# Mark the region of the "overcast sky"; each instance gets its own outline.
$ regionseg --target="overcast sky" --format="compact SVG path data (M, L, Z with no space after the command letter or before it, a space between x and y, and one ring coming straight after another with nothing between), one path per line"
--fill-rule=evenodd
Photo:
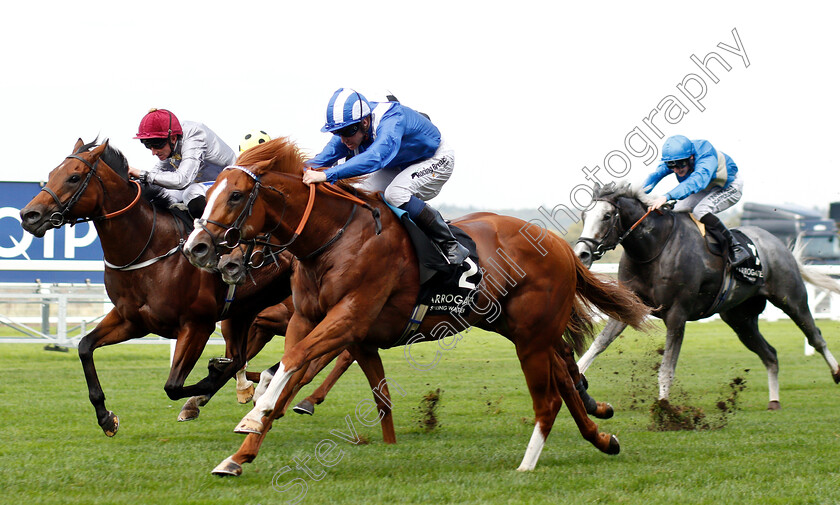
M794 7L772 8L770 2L692 2L681 8L674 2L469 2L425 0L421 2L271 1L3 2L0 35L2 77L0 139L5 158L0 167L0 180L42 180L68 154L77 138L108 137L135 167L149 168L155 159L133 138L141 118L150 107L170 108L181 120L203 121L234 148L246 132L260 128L275 136L290 136L314 156L329 138L319 131L328 99L337 87L352 87L374 100L391 90L405 105L428 113L457 151L454 176L434 202L486 208L570 205L575 187L588 182L582 168L600 166L599 177L609 182L603 160L617 150L632 163L621 180L640 180L651 170L642 157L630 153L624 139L636 128L651 139L658 154L663 141L653 132L707 139L734 159L745 177L744 201L787 202L824 206L840 197L838 146L838 8L829 2L796 2ZM701 60L715 51L731 69L714 60L707 64L717 83L691 60L692 54ZM656 187L662 194L677 184L672 176ZM677 88L686 79L686 93L705 96L694 103ZM621 155L608 157L615 173L622 170ZM638 134L630 144L641 152L643 137ZM664 118L669 106L673 125ZM645 121L658 106L662 112Z

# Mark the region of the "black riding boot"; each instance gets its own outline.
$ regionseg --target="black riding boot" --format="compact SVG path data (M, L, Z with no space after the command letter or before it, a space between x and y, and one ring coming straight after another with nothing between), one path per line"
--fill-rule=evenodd
M746 248L738 241L727 227L720 221L718 217L710 213L702 217L700 220L705 226L718 232L727 242L729 259L732 266L737 266L749 259L750 255Z
M416 222L418 226L441 250L446 256L450 264L457 265L461 264L469 255L469 251L455 239L440 213L427 204L420 213Z
M206 200L205 196L198 196L190 201L187 205L188 212L193 219L197 219L201 218L205 208L206 204Z

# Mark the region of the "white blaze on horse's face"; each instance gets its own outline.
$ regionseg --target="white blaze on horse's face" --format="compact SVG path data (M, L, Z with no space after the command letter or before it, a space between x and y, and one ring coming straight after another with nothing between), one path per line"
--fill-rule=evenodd
M609 232L608 228L612 222L611 217L615 209L611 204L603 201L597 201L593 208L585 212L584 219L583 229L580 236L582 238L588 238L600 242ZM590 246L580 243L575 246L575 252L577 253L579 248Z
M209 217L215 204L219 194L221 194L225 190L227 183L227 179L223 179L217 187L211 188L211 192L210 197L207 201L204 211L202 215L202 219L206 221Z
M223 180L216 189L211 191L203 213L201 219L206 220L208 219L219 195L223 191L226 186L227 181ZM188 250L192 249L196 243L198 235L205 231L200 227L196 225L194 229L191 233L184 245L185 249Z

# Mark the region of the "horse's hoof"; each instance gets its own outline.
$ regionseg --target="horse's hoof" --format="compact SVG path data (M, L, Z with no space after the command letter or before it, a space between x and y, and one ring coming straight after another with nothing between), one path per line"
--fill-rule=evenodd
M241 475L242 471L242 466L235 462L232 458L232 455L224 460L212 470L212 474L222 477L231 476L237 476Z
M237 398L239 404L245 404L249 402L253 399L255 388L252 382L249 381L249 386L245 389L240 390L238 389L236 390Z
M235 433L246 434L262 434L263 424L259 421L255 421L247 418L243 418L243 420L237 426L234 431Z
M298 414L314 415L314 406L310 401L304 400L293 407L293 411Z
M606 403L598 402L598 406L596 410L593 414L595 418L602 419L611 419L614 415L614 410L610 403Z
M178 422L191 421L197 419L199 415L200 411L197 399L197 397L191 397L186 401L181 410L178 416Z
M837 371L832 374L834 381L836 384L840 384L840 369L837 370Z
M620 453L620 445L618 440L615 435L611 435L609 445L605 453L611 455L616 455Z
M770 401L768 404L767 410L771 410L773 411L782 409L779 401L773 400L775 401Z
M115 436L119 428L119 420L118 416L111 411L108 411L106 421L100 424L106 436L111 437Z

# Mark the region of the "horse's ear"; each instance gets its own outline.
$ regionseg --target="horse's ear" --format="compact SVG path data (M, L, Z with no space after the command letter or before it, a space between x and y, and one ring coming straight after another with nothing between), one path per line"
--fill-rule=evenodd
M98 159L102 154L104 152L108 145L108 140L107 140L101 144L91 151L91 161Z
M267 170L268 167L273 166L276 162L277 157L274 157L268 160L264 160L259 162L254 165L254 168L261 172Z
M76 142L74 146L72 154L74 154L78 153L80 148L84 145L84 142L80 137Z

